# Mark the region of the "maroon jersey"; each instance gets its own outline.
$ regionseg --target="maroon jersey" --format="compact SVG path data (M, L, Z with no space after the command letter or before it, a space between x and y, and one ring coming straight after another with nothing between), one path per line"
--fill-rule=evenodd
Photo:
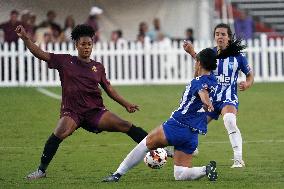
M104 109L103 98L102 100L101 91L98 85L99 84L104 88L110 84L106 77L104 66L100 63L92 60L88 63L79 60L77 56L72 56L68 54L56 54L50 53L51 58L48 62L48 67L58 70L60 77L62 89L62 98L61 109L70 110L76 113L82 114L90 110L97 109Z

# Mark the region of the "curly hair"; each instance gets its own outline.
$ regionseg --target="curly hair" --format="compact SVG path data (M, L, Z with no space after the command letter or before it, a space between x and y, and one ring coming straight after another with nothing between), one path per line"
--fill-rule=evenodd
M76 41L80 39L80 37L88 37L92 38L94 36L95 32L92 27L84 24L80 25L78 25L72 30L71 37L72 40Z

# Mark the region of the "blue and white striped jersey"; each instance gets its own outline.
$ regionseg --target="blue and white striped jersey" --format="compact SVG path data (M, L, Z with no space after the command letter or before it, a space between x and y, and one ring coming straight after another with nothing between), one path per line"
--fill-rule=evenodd
M216 77L212 74L208 75L205 75L198 77L194 79L187 85L180 102L179 108L172 113L171 117L175 120L182 125L192 128L194 131L198 131L200 133L205 134L207 131L207 122L206 115L207 115L204 109L203 108L203 104L198 94L199 90L206 90L209 92L209 96L212 98L215 94L217 85L217 82Z
M251 70L249 66L246 57L241 53L235 56L231 56L225 59L218 59L217 62L217 68L213 72L216 77L217 78L219 87L218 87L215 98L212 99L215 101L230 102L236 105L238 104L237 89L237 81L240 69L245 75L249 74ZM217 53L217 49L216 46L213 50Z

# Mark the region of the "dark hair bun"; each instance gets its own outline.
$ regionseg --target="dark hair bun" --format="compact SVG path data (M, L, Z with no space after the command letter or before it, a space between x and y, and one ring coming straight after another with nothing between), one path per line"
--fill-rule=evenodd
M197 54L197 60L200 61L202 67L207 70L210 71L215 70L217 67L216 56L216 52L210 48L205 48L207 49L204 49Z

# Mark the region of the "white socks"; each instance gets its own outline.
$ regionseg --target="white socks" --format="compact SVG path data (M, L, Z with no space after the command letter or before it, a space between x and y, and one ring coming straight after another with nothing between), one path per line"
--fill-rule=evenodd
M174 174L175 180L195 180L200 178L206 175L206 166L200 167L194 167L190 168L181 166L176 166L175 164L174 169Z
M120 173L118 174L123 175L128 171L128 170L135 166L141 161L142 161L146 154L149 150L146 145L146 137L130 152L120 165L116 172L114 174Z
M236 115L232 113L226 113L223 117L225 127L227 130L231 144L232 147L234 152L234 159L237 160L242 160L242 137L240 131L237 126L236 121Z
M142 161L146 154L149 150L146 145L146 136L127 156L120 165L116 172L115 171L114 175L118 173L118 174L123 175L130 169L137 165L140 161ZM200 167L195 167L191 168L180 166L174 166L174 174L175 180L195 180L200 178L206 175L206 166Z

